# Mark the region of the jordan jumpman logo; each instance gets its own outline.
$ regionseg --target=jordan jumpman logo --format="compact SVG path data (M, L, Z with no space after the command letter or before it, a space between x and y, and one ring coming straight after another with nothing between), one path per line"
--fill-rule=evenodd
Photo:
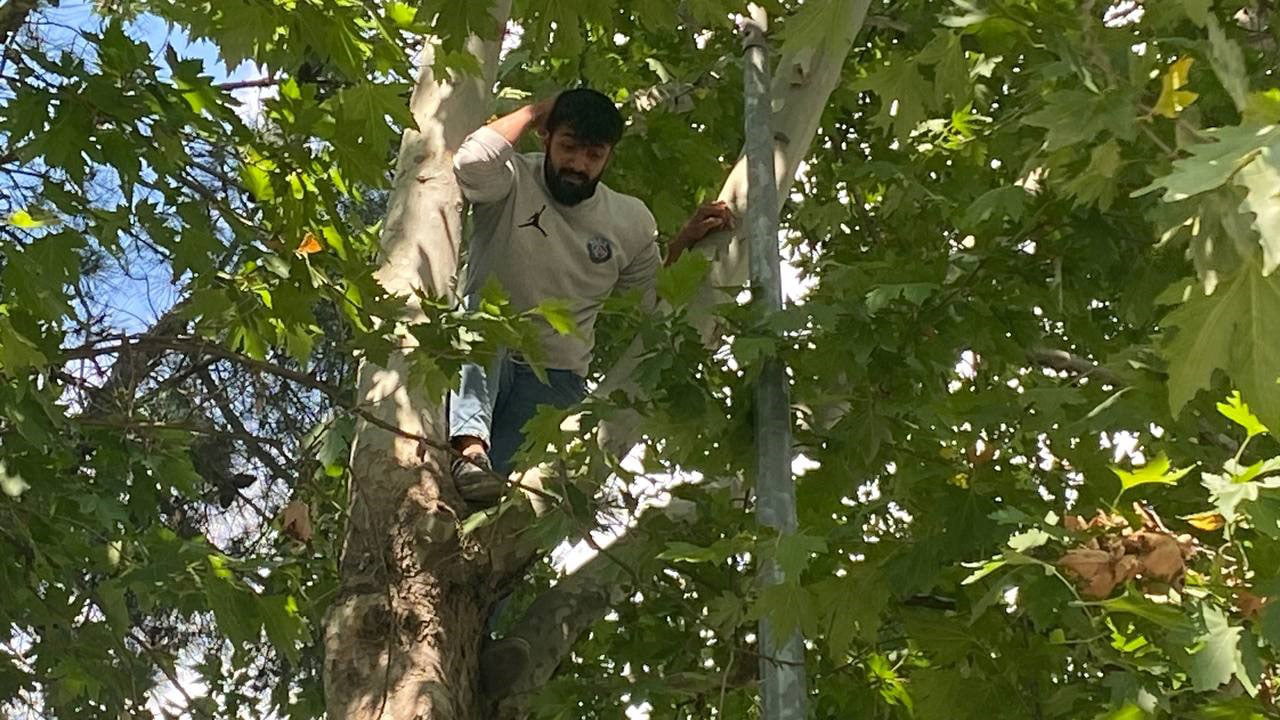
M549 236L541 226L540 221L541 216L546 209L545 203L540 210L532 214L529 220L517 226L519 228L531 227L538 230L545 237Z

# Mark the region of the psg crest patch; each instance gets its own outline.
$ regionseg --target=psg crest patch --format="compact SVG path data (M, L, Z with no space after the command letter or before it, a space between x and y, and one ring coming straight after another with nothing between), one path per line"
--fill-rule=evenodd
M598 264L608 261L612 256L612 248L609 240L601 236L593 236L587 243L588 254L592 262Z

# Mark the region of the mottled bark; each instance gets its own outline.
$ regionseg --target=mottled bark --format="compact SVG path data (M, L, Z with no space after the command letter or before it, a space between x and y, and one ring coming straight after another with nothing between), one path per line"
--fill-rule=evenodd
M486 619L496 598L498 578L484 555L460 544L455 531L460 502L447 476L448 460L431 447L361 420L353 447L348 526L340 567L341 589L326 619L325 690L329 717L347 720L462 720L488 716L486 702L479 692L478 659ZM409 299L408 318L421 316L412 294L450 295L457 268L463 203L452 172L452 157L465 135L485 121L499 46L473 39L469 46L486 70L485 77L435 78L431 43L421 59L421 75L410 104L418 128L406 130L400 148L377 274L384 287ZM393 354L384 368L367 363L359 371L358 400L376 418L407 433L443 443L448 435L440 398L425 396L409 388L407 370L414 339L402 332L403 350ZM500 0L494 10L496 28L504 28L510 0Z

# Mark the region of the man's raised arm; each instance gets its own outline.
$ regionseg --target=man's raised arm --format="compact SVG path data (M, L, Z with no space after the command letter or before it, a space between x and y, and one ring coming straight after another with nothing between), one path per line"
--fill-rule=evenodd
M523 134L531 128L540 128L555 101L554 97L518 109L493 121L469 135L456 152L454 160L454 172L465 198L472 202L492 202L502 199L510 192L514 178L511 160L515 145Z

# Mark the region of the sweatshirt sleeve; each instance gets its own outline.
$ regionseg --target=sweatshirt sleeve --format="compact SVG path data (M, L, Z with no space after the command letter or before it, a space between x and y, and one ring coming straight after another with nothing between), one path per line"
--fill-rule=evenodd
M656 221L648 210L642 206L645 220L643 226L644 239L641 248L621 271L617 283L617 289L623 291L638 287L642 288L644 307L651 309L656 306L656 275L662 264L661 257L657 241L657 230Z
M463 195L467 200L477 203L494 202L507 196L511 191L514 180L514 170L512 159L514 148L501 134L488 127L481 127L466 138L454 156L454 171Z

